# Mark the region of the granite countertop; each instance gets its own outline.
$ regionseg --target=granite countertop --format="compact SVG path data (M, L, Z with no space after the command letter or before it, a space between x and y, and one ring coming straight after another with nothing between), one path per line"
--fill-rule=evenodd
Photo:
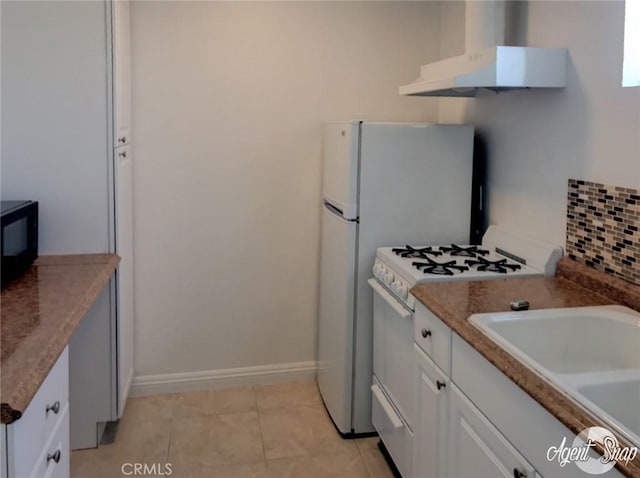
M574 433L578 434L584 429L591 426L603 426L603 421L592 416L575 402L539 376L494 342L467 320L472 314L479 313L510 311L510 302L515 299L529 300L532 309L539 309L619 304L640 310L640 287L589 268L564 257L559 264L557 277L506 279L483 281L460 281L417 284L410 292L455 332ZM627 464L618 463L617 468L627 476L640 476L640 456Z
M11 423L20 418L46 376L69 341L81 321L114 271L120 259L116 254L80 254L76 255L42 256L20 277L11 282L1 294L0 336L1 340L0 359L0 413L1 423Z

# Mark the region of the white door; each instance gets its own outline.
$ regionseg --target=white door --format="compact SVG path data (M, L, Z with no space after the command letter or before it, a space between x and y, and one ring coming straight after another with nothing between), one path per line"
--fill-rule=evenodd
M359 122L350 123L332 123L325 125L323 159L323 198L341 211L346 219L357 219L358 185L358 173Z
M353 358L352 349L354 318L355 264L357 223L344 219L325 205L322 214L321 259L321 269L318 336L318 385L325 404L334 422L342 433L351 433L352 363Z
M114 0L112 4L113 34L114 76L114 108L115 128L114 135L115 147L122 146L131 142L131 66L130 43L130 0Z
M418 346L414 344L414 353L416 361L416 376L417 412L414 443L414 462L415 476L421 478L438 478L449 476L447 472L448 409L450 382L446 376L437 366Z
M134 363L134 308L133 285L134 272L133 263L133 219L132 174L132 149L130 145L116 149L116 166L117 170L116 197L116 252L121 258L117 271L117 327L118 361L118 418L122 415L133 377Z
M449 465L449 476L456 477L463 477L472 476L476 478L510 478L515 476L528 477L537 477L535 470L506 439L466 397L452 382L450 393L451 399Z

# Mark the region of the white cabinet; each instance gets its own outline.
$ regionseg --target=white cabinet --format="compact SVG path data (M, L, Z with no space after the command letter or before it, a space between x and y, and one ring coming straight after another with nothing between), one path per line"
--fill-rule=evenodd
M114 103L114 147L123 146L131 142L131 65L130 42L130 5L129 0L111 0L112 19L113 71Z
M494 478L505 477L535 478L535 469L513 447L504 437L462 393L455 385L451 383L450 402L449 459L449 476L456 477Z
M117 318L117 355L118 359L117 386L118 391L117 410L117 418L121 417L124 410L134 373L134 304L133 289L134 285L133 250L133 156L131 116L131 62L130 33L130 0L111 0L112 22L112 69L114 94L112 101L114 124L113 131L114 149L115 205L116 233L115 252L122 258L116 274Z
M43 382L20 419L13 423L3 427L3 459L6 463L3 468L7 478L28 478L69 477L69 403L68 399L69 389L69 355L67 346L62 353Z
M450 391L450 381L444 372L415 344L414 351L416 362L416 400L418 413L415 427L414 452L414 476L422 478L438 478L458 475L447 475L447 450L449 397Z
M454 478L472 477L480 478L519 477L534 478L562 476L568 478L584 477L584 473L574 463L563 467L556 461L548 461L547 454L549 447L559 445L564 441L571 444L576 436L565 426L425 307L417 303L415 314L414 381L416 401L416 419L413 426L414 435L413 461L415 478L449 477ZM600 476L619 477L620 473L615 468Z
M415 312L415 324L414 339L417 345L449 376L451 372L451 346L452 334L451 329L426 307L419 303L416 303Z
M116 172L117 176L116 187L116 214L118 218L118 226L116 232L116 251L121 260L116 273L117 287L117 312L118 322L117 339L118 369L118 417L122 416L133 377L134 369L134 308L133 283L134 277L133 254L133 163L132 145L126 145L117 149Z
M40 250L42 254L117 253L122 257L121 267L100 300L96 303L83 331L91 341L71 340L70 378L79 386L71 385L71 441L74 448L96 447L98 443L100 426L121 416L133 371L133 265L131 193L131 157L131 98L129 40L129 2L122 0L100 0L88 2L2 2L2 186L3 198L31 198L40 201ZM126 149L129 161L121 168L118 155Z
M64 408L61 412L60 420L58 420L57 425L52 432L51 436L42 450L31 473L28 478L68 478L70 474L69 426L69 405L67 401ZM19 478L25 475L16 474L14 478Z
M414 383L417 408L417 419L414 426L415 435L413 452L414 478L439 478L443 477L460 478L468 476L479 478L493 478L518 476L532 478L537 476L533 467L486 418L483 414L460 390L456 385L458 369L452 365L457 350L454 346L454 335L449 327L423 305L416 303L414 337Z
M548 461L547 454L550 446L559 446L565 438L567 443L572 443L576 435L500 371L457 334L453 334L452 349L452 378L457 388L464 393L507 441L532 464L539 474L546 477L583 478L586 474L574 464L560 465L557 460ZM608 478L623 476L614 468L599 476Z

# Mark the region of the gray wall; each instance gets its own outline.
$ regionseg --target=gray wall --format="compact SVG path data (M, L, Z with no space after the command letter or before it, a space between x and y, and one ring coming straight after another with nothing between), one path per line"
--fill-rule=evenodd
M560 244L565 243L565 212L568 177L636 188L640 187L640 88L621 88L623 44L624 2L620 1L531 1L524 5L520 30L528 46L568 47L570 56L567 88L555 91L534 91L510 92L499 95L483 91L476 99L440 99L440 121L473 123L487 141L489 158L489 196L490 222L500 224L512 224L524 230ZM459 2L444 2L441 44L444 55L460 54L463 44L464 9Z
M135 2L132 9L133 93L135 164L136 373L142 375L215 370L252 366L315 361L322 121L359 118L392 121L437 120L437 105L398 96L397 87L417 78L419 64L436 59L439 53L439 4L428 2Z

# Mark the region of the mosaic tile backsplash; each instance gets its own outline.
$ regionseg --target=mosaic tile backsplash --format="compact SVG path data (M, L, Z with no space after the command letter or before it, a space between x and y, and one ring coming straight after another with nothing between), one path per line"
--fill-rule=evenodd
M602 271L622 278L636 284L640 284L640 190L600 184L586 181L570 179L568 188L566 253L573 259Z

